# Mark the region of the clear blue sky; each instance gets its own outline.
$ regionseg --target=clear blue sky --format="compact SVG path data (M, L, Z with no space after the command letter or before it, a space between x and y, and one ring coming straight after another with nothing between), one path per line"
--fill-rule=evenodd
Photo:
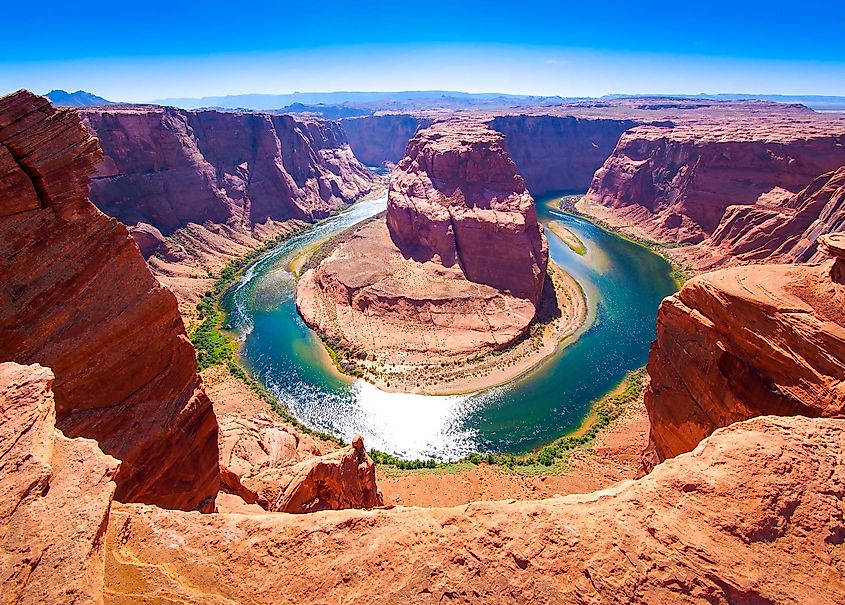
M741 92L845 95L845 1L779 2L704 0L634 2L468 1L383 2L322 0L289 2L127 2L87 3L44 0L36 4L17 1L4 8L4 31L0 44L0 92L26 87L42 93L52 88L85 89L114 100L146 101L164 97L305 91L442 89L575 96L644 92Z

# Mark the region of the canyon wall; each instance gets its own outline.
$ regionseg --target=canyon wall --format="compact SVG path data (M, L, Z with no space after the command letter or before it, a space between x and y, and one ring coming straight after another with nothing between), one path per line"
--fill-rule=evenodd
M115 477L118 499L191 509L216 494L219 479L216 418L196 370L195 353L187 337L173 295L155 280L125 226L101 213L87 198L89 176L102 156L96 140L84 129L74 110L55 110L46 99L22 91L0 99L0 274L4 285L0 291L0 361L49 365L55 375L57 425L67 436L95 438L103 451L123 461Z
M396 164L404 157L407 144L419 128L425 128L431 125L432 119L421 115L401 114L385 114L344 119L340 122L345 132L355 156L367 166L380 166L387 163Z
M528 299L537 307L544 283L548 258L548 246L541 226L537 220L536 206L506 149L504 137L482 124L466 121L441 122L420 132L408 143L406 155L392 172L387 209L387 224L391 239L404 256L423 262L433 259L448 267L458 263L467 279Z
M487 122L491 128L505 135L509 152L532 195L537 196L560 191L582 191L588 188L595 172L613 151L622 133L628 129L640 124L642 119L580 117L569 115L545 115L509 114L494 116L479 112L478 119ZM357 158L367 165L396 164L404 157L407 144L419 129L427 128L433 123L450 119L452 114L441 112L421 112L417 114L384 114L340 120Z
M566 191L582 192L588 189L595 173L612 153L622 133L641 122L631 119L590 119L571 116L543 115L515 115L497 116L489 122L490 126L506 136L508 150L529 190L535 197L555 192Z
M222 112L211 110L187 111L169 107L148 106L110 107L83 110L84 122L98 138L106 156L91 179L91 200L102 210L125 224L147 223L167 236L190 223L202 224L207 222L249 228L267 221L314 220L342 207L373 189L374 176L356 160L339 123L317 119L255 113Z
M645 461L647 466L691 450L716 428L759 415L841 416L845 411L845 236L822 236L823 248L835 258L819 265L772 265L723 269L689 280L679 293L664 300L658 312L657 335L647 365L651 381L644 397L651 424L650 449Z
M593 603L602 604L783 603L831 605L845 600L845 584L841 571L845 533L841 505L845 490L845 420L765 417L722 428L690 453L664 463L642 480L626 482L600 492L537 501L480 502L453 508L395 508L391 510L328 512L306 517L291 515L195 515L135 505L114 508L108 527L105 592L110 603L154 602L166 595L171 602L256 603L350 602L359 603ZM280 583L277 570L285 569L285 580Z
M820 175L845 165L845 120L812 116L796 117L771 116L766 118L734 118L718 121L681 123L673 127L641 126L626 132L621 138L612 154L596 173L588 194L589 198L613 210L622 226L632 225L647 237L665 242L698 243L716 232L729 206L769 203L773 197L796 194Z
M783 196L779 199L747 206L729 206L712 236L697 246L677 251L677 256L689 265L704 269L728 263L792 263L820 260L817 243L820 236L845 229L845 166L834 171L821 175L798 194Z

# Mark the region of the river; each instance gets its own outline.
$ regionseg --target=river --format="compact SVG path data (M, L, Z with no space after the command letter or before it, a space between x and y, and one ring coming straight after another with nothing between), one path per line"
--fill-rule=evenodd
M253 265L222 300L234 331L242 342L241 362L300 419L309 426L349 439L360 432L368 446L406 458L455 459L472 452L526 452L578 427L589 412L591 403L615 387L624 377L626 372L644 365L655 333L656 311L661 300L676 290L669 263L649 250L600 228L585 219L554 210L554 197L537 200L540 221L557 220L576 234L586 246L586 255L577 255L547 228L551 259L567 271L582 285L588 302L590 327L576 340L519 381L471 394L455 396L429 396L383 392L366 382L347 379L333 369L318 337L307 327L297 313L294 302L295 277L287 270L290 261L310 245L385 210L386 197L359 203L280 245Z

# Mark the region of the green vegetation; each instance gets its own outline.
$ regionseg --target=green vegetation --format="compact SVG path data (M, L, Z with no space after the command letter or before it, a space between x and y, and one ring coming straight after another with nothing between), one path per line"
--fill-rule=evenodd
M462 469L468 464L473 465L487 464L500 466L524 474L537 474L548 471L553 465L564 465L572 452L578 448L591 445L600 432L621 416L630 404L634 402L642 395L646 373L645 367L627 373L620 388L599 400L593 407L591 415L594 419L588 428L581 434L564 436L548 444L529 454L517 455L507 453L501 454L471 454L455 463L438 463L433 460L402 460L376 450L370 450L370 455L376 463L401 470L419 470L424 469L447 470L456 466Z
M558 221L553 220L548 223L549 230L565 243L571 250L577 254L582 256L586 254L586 247L580 238L574 233Z
M220 300L230 286L234 284L246 268L267 252L277 247L280 243L298 232L296 231L281 234L245 256L232 260L219 273L212 288L203 294L197 306L197 312L200 323L191 330L189 336L196 350L199 371L213 366L224 365L232 376L245 384L287 422L302 432L313 435L325 440L344 445L343 440L332 435L310 429L295 418L267 389L251 376L239 364L236 358L237 345L234 339L222 329L226 316L220 306Z
M203 370L212 366L224 364L235 357L236 345L233 339L221 330L225 317L220 307L220 299L228 288L235 283L245 268L264 254L277 246L284 240L295 233L283 233L269 241L263 246L243 256L230 261L219 273L211 290L205 292L197 306L199 324L191 330L189 337L196 350L199 370Z
M694 275L691 268L677 262L668 254L667 250L683 247L688 244L676 243L661 243L627 234L615 228L603 220L581 212L576 209L575 204L582 196L564 196L559 202L558 206L561 211L580 217L607 231L612 233L626 240L649 249L666 260L671 266L671 276L679 289Z

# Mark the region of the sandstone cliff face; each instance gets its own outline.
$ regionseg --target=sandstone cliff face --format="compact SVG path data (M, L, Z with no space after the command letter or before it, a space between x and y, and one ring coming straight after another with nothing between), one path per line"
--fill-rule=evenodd
M487 123L492 129L505 135L509 152L532 195L538 196L553 192L587 190L595 172L613 151L622 133L628 129L641 124L643 120L608 117L581 117L570 115L542 115L508 114L494 117L480 113L478 119ZM367 165L396 164L404 157L408 142L419 130L450 118L448 113L422 112L415 114L386 114L340 120L357 158Z
M67 436L96 438L103 450L123 461L116 477L118 499L191 509L218 491L217 422L196 370L195 354L187 337L172 294L155 281L125 226L99 212L87 199L88 176L101 156L97 143L83 128L75 111L54 109L46 99L22 91L0 99L0 199L4 200L0 226L0 338L3 360L50 365L55 375L57 425Z
M537 196L558 191L583 191L589 188L595 173L613 151L623 132L641 123L631 119L589 119L570 116L540 115L507 115L494 118L489 123L490 127L506 136L508 150L532 195Z
M0 525L0 604L94 604L103 602L104 540L119 461L102 453L94 441L85 439L68 439L55 429L55 410L51 387L54 377L50 370L37 365L23 366L12 363L0 363Z
M481 124L457 121L440 123L418 133L408 144L406 156L392 172L387 211L387 224L392 240L404 255L420 262L435 259L448 268L458 263L468 280L488 285L530 300L538 307L545 277L549 249L541 225L537 222L536 206L506 149L503 136Z
M152 603L162 599L213 604L337 602L374 603L640 603L837 603L845 599L845 585L841 572L845 534L841 505L845 490L845 457L842 420L764 417L721 429L690 454L665 462L647 477L593 494L530 502L491 502L444 509L398 508L392 510L328 512L306 518L290 515L194 515L134 505L112 511L107 538L106 592L109 603ZM277 569L285 569L285 582L278 582ZM173 547L173 536L180 536L179 547Z
M339 123L322 120L256 113L180 110L175 108L146 106L87 109L83 114L86 125L98 138L106 156L91 180L91 200L102 210L125 224L148 223L167 235L191 223L202 224L206 222L247 227L273 220L321 218L373 189L373 176L355 158Z
M820 260L822 256L817 252L817 243L820 236L842 230L845 226L845 166L834 171L821 175L799 193L748 206L729 206L712 236L696 247L679 251L678 256L692 266L704 269L723 264L770 263L786 262L790 263Z
M643 126L630 130L622 136L613 153L596 173L588 194L593 199L615 210L623 222L633 223L649 237L662 241L698 243L716 231L729 206L751 205L778 193L795 194L820 175L845 165L845 121L803 118L782 119L772 117L767 119L731 120L720 122L679 124L671 128Z
M418 129L430 126L433 120L427 117L405 114L386 114L363 117L350 118L341 120L341 124L347 136L350 145L357 158L366 165L377 166L387 163L397 164L404 156L407 143L415 134Z
M690 280L679 293L663 301L658 314L657 336L647 365L652 380L644 395L651 423L651 447L646 466L693 449L699 441L719 427L755 416L766 414L817 416L841 416L845 411L845 246L834 245L838 238L822 238L839 258L817 266L781 265L732 268L709 273Z

